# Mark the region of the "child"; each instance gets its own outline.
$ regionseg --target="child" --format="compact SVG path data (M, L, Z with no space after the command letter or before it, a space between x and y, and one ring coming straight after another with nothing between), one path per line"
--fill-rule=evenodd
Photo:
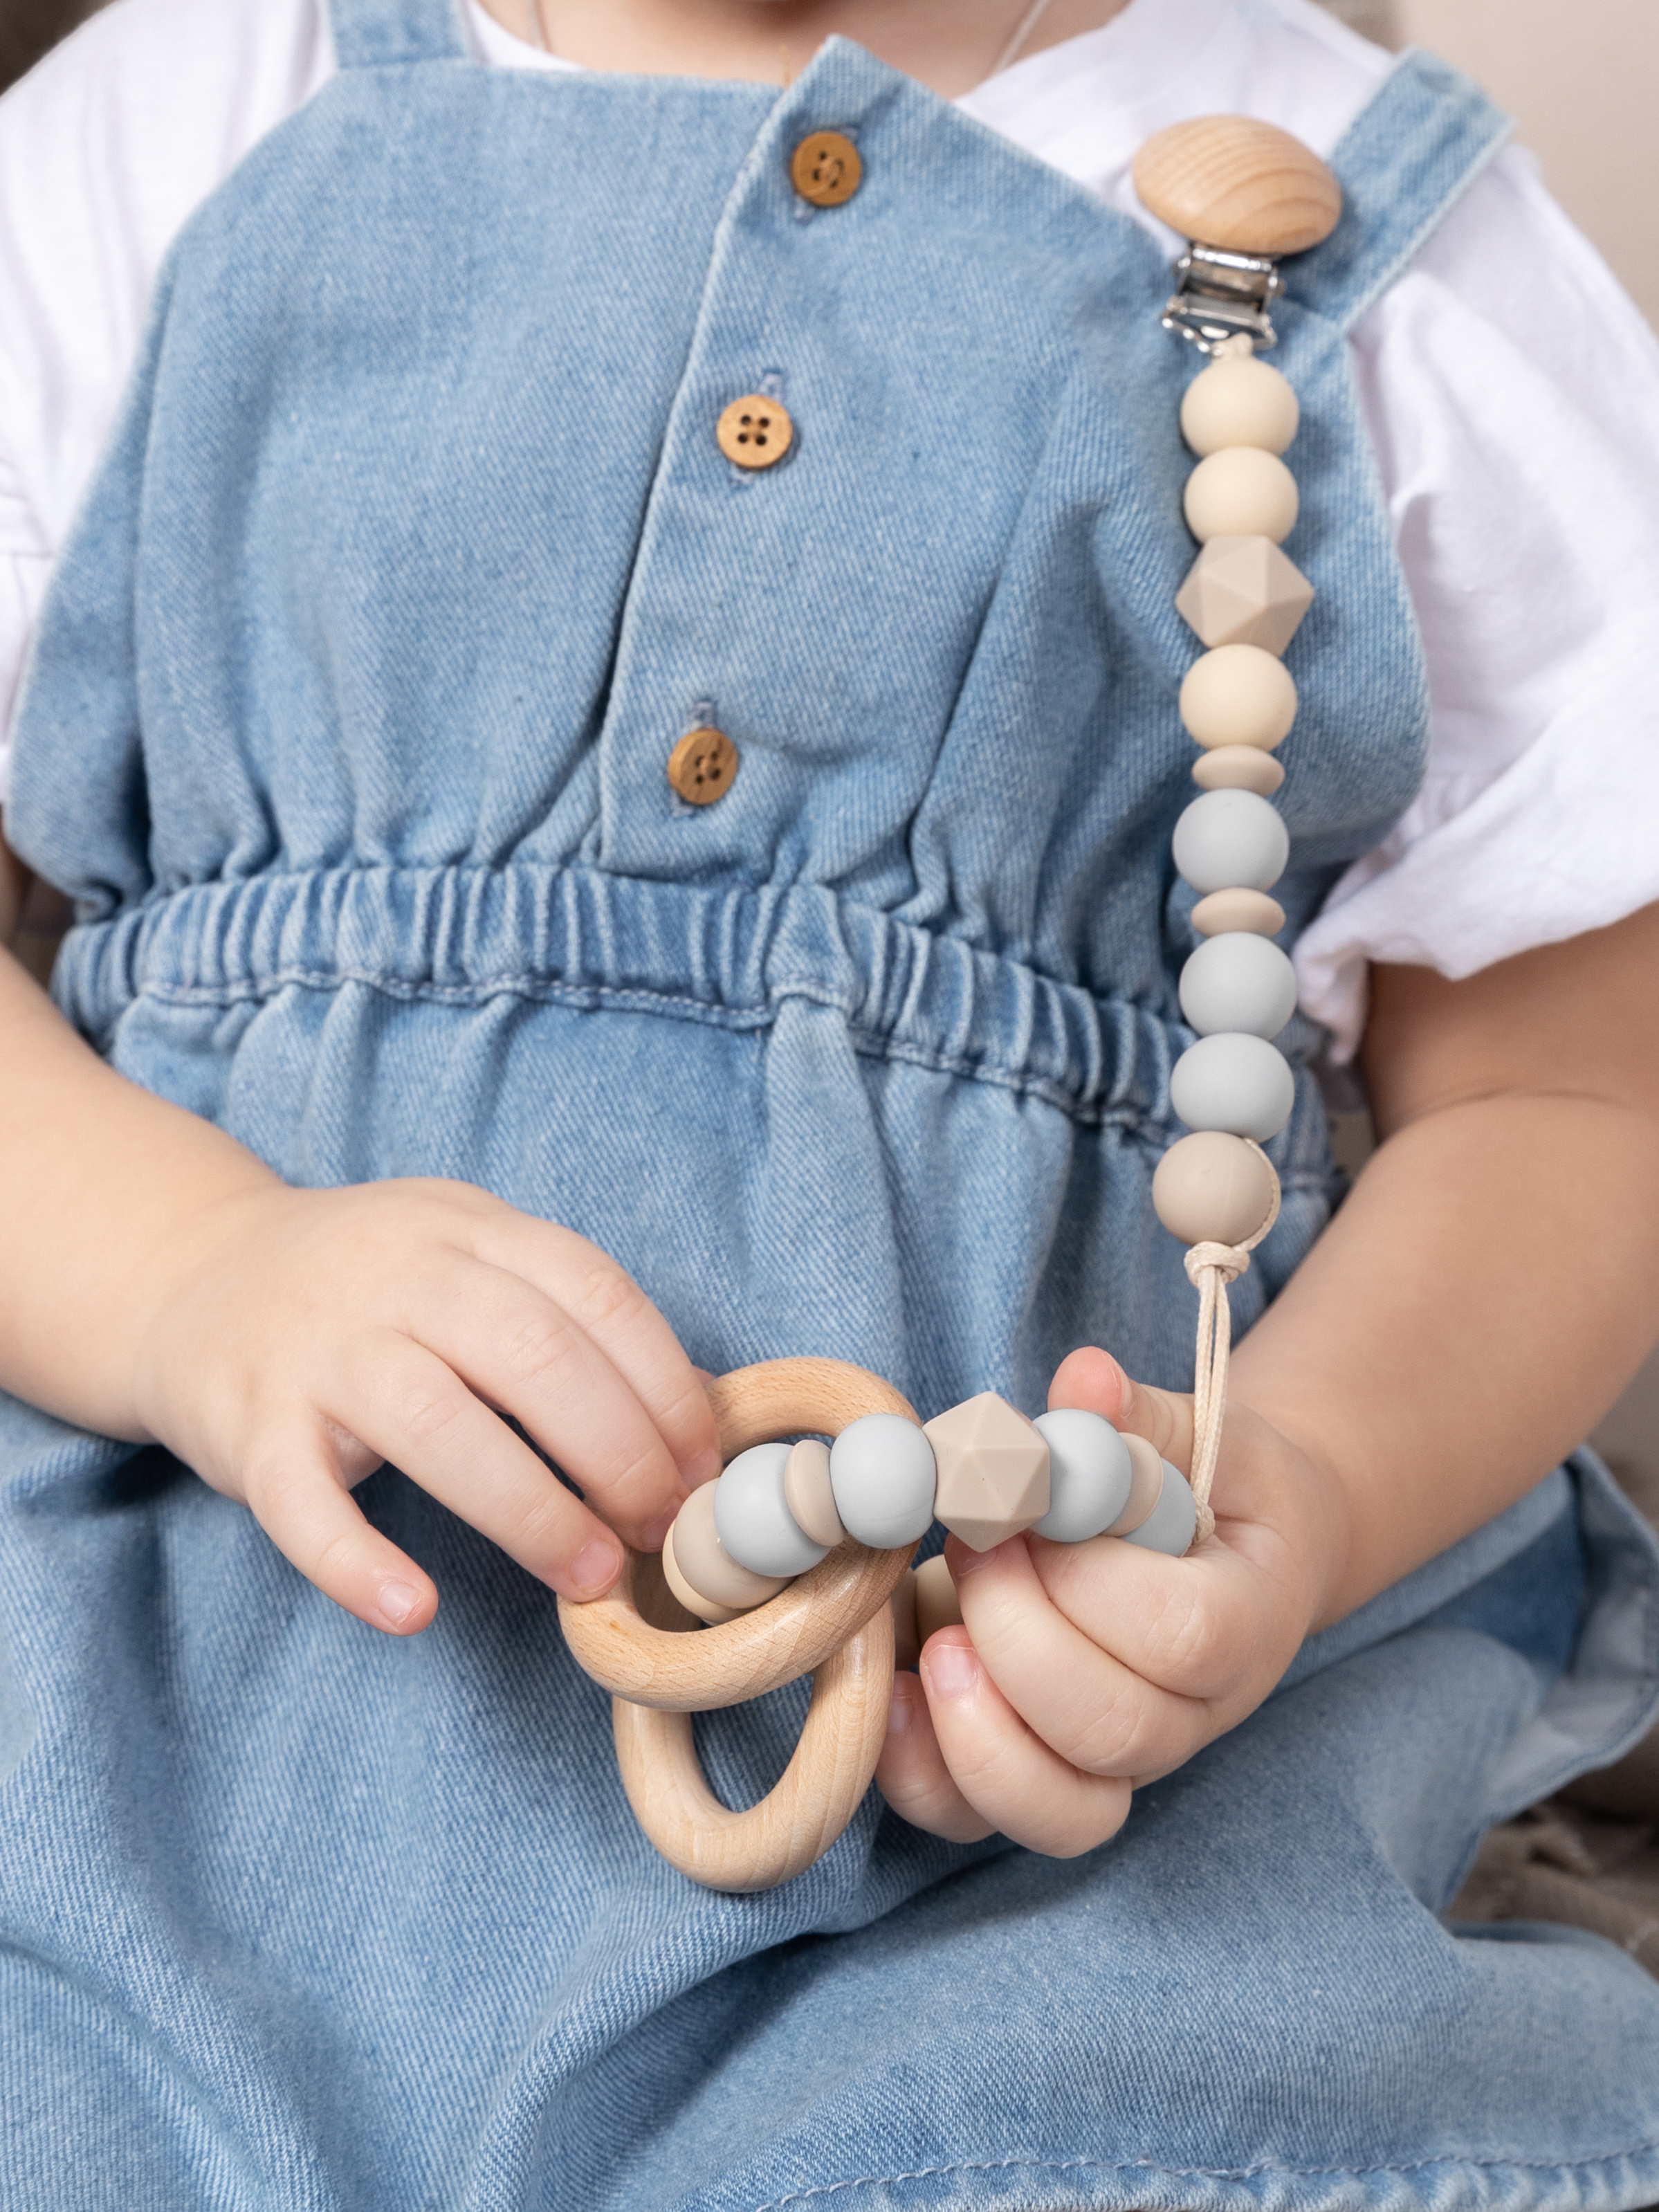
M0 111L9 666L30 636L4 828L21 860L77 902L52 1006L5 966L0 1559L8 1666L3 1837L5 2202L53 2207L1604 2205L1659 2197L1659 1990L1609 1948L1534 1929L1450 1935L1437 1921L1486 1825L1633 1741L1656 1704L1659 1561L1593 1459L1568 1453L1648 1348L1659 1177L1650 697L1656 373L1652 345L1466 85L1421 58L1397 69L1295 0L799 3L335 0L331 36L312 0L119 0ZM1218 110L1262 114L1330 154L1347 210L1330 243L1291 264L1277 361L1301 395L1294 555L1319 594L1285 658L1301 694L1282 796L1304 1001L1279 1224L1235 1297L1256 1327L1238 1355L1212 1540L1190 1559L1015 1540L958 1569L964 1617L900 1683L877 1796L810 1874L756 1898L696 1891L652 1853L620 1794L603 1698L562 1646L552 1594L597 1595L719 1463L697 1372L803 1351L864 1362L930 1413L979 1389L1094 1408L1185 1461L1194 1295L1151 1208L1192 925L1168 855L1188 784L1179 398L1199 362L1158 326L1171 244L1132 203L1127 164L1150 131ZM1360 1029L1382 1148L1334 1219L1313 1054ZM805 1707L800 1685L698 1727L714 1785L743 1802L778 1771ZM793 151L822 129L854 143L861 181L835 205L795 189ZM783 465L738 466L715 426L745 393L788 423ZM716 795L673 768L694 731Z

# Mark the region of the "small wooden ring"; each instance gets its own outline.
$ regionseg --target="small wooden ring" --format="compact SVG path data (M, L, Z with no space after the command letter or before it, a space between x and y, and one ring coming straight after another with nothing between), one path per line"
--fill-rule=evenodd
M613 1591L585 1605L560 1597L559 1619L573 1655L588 1674L613 1692L613 1726L623 1785L642 1829L661 1854L691 1879L726 1890L766 1889L804 1870L834 1844L869 1787L884 1736L895 1660L890 1601L915 1547L874 1551L849 1540L778 1595L747 1615L694 1633L653 1624L646 1613L665 1616L659 1563L630 1553ZM845 1362L802 1358L762 1363L708 1384L724 1461L758 1443L805 1432L837 1435L853 1420L878 1411L917 1419L908 1401L881 1378ZM697 1763L689 1714L742 1702L812 1671L812 1698L800 1741L779 1784L757 1805L737 1814L709 1792Z

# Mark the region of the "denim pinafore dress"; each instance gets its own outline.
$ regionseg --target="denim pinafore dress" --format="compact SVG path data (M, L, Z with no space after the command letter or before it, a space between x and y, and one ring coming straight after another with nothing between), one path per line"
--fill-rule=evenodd
M56 988L115 1066L225 1127L296 1182L455 1175L576 1228L621 1257L708 1368L805 1352L867 1363L928 1412L988 1386L1035 1408L1057 1359L1086 1340L1177 1388L1189 1370L1193 1293L1148 1202L1182 1030L1174 981L1194 939L1169 840L1191 785L1175 694L1194 648L1172 605L1188 562L1176 405L1197 362L1158 327L1168 271L1139 229L849 43L832 40L791 87L489 70L471 60L446 0L338 0L339 76L256 149L185 229L163 273L127 404L44 614L20 729L9 833L79 905ZM1632 2205L1659 2196L1659 1990L1607 1946L1537 1929L1456 1937L1437 1922L1485 1824L1630 1741L1652 1705L1659 1626L1653 1549L1588 1457L1310 1647L1262 1711L1138 1799L1119 1839L1072 1863L925 1838L870 1798L821 1863L771 1895L727 1898L686 1883L638 1835L615 1776L605 1700L563 1650L551 1595L390 1469L358 1494L444 1592L435 1626L406 1644L362 1629L295 1575L250 1519L163 1455L83 1436L9 1401L0 1408L0 2199L61 2212L465 2212L961 2207ZM1286 757L1291 930L1407 805L1425 763L1424 671L1349 371L1346 333L1480 167L1500 127L1471 89L1421 58L1404 61L1336 153L1348 213L1295 271L1279 357L1303 398L1296 556L1319 594L1289 654L1304 704ZM1304 1029L1281 1222L1238 1294L1248 1320L1327 1218L1328 1159ZM699 1726L714 1785L744 1802L782 1766L805 1703L800 1684ZM792 149L826 126L856 141L864 182L844 205L814 210L791 189ZM764 474L727 463L714 424L746 392L789 410L793 449ZM714 722L736 744L738 775L716 805L684 805L665 772L681 735Z

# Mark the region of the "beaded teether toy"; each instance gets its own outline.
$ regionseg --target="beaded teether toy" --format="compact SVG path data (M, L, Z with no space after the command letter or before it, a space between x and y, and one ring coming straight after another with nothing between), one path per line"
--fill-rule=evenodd
M1297 518L1297 488L1280 457L1296 434L1299 406L1287 380L1255 355L1276 342L1267 310L1282 289L1277 259L1322 240L1338 220L1340 193L1325 165L1289 135L1243 118L1210 118L1178 125L1148 142L1135 161L1135 187L1151 211L1190 240L1163 322L1212 358L1184 394L1181 428L1200 460L1188 480L1183 511L1200 550L1176 602L1207 649L1186 674L1178 711L1203 754L1192 773L1201 790L1175 825L1175 866L1199 896L1191 917L1200 942L1179 977L1180 1007L1198 1037L1171 1070L1170 1103L1189 1130L1159 1162L1152 1194L1161 1223L1188 1245L1186 1269L1199 1294L1192 1483L1144 1443L1087 1411L1054 1410L1033 1421L988 1392L923 1423L892 1387L863 1370L823 1358L782 1360L737 1371L708 1386L726 1468L684 1503L657 1559L631 1554L614 1590L586 1606L559 1601L566 1640L582 1668L611 1693L618 1765L629 1802L649 1840L679 1870L711 1887L753 1892L793 1878L831 1847L868 1789L884 1736L898 1636L907 1653L960 1611L942 1559L908 1576L909 1555L935 1517L975 1551L1025 1530L1066 1544L1107 1535L1178 1557L1214 1528L1209 1501L1224 1419L1231 1328L1227 1290L1278 1218L1279 1182L1262 1146L1285 1125L1295 1097L1291 1067L1272 1042L1295 1008L1291 960L1273 941L1286 917L1270 893L1288 861L1289 834L1269 799L1285 779L1274 754L1295 720L1297 689L1279 659L1312 599L1313 588L1279 548ZM748 1811L732 1812L714 1797L698 1766L690 1716L750 1699L811 1671L814 1687L800 1741L775 1790Z

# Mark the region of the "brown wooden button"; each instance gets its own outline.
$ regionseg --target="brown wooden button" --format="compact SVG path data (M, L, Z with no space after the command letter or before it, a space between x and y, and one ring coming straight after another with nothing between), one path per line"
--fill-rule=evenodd
M1325 163L1296 137L1267 123L1238 115L1195 118L1169 127L1145 143L1133 160L1134 187L1143 204L1182 237L1217 248L1268 258L1302 252L1323 240L1334 228L1341 212L1340 186Z
M797 193L814 206L832 207L844 204L859 190L862 176L862 161L854 143L842 134L830 130L811 133L799 143L791 160L791 178Z
M711 726L699 726L683 737L672 752L666 767L669 781L680 797L693 805L708 805L723 796L735 779L740 758L738 748L724 732Z
M778 402L751 394L734 401L722 412L717 425L717 440L722 453L737 465L751 470L768 469L783 458L793 442L793 427L790 416Z

